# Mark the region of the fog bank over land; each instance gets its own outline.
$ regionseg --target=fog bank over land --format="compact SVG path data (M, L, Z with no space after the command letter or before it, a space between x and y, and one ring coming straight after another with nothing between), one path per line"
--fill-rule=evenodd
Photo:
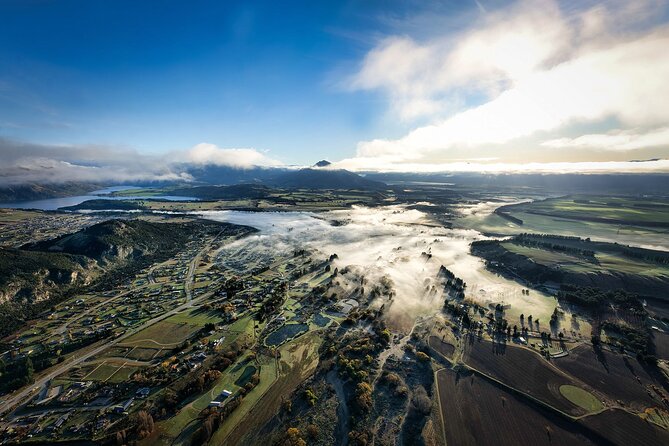
M389 319L396 322L403 328L407 328L417 316L432 315L443 306L443 297L436 279L440 266L444 265L468 284L468 295L482 304L503 302L512 306L509 311L511 315L529 311L546 321L556 304L554 299L535 292L532 296L521 295L521 285L492 274L485 270L483 262L469 253L469 243L484 238L478 231L465 229L447 229L436 226L425 213L400 206L390 206L382 208L356 208L317 215L299 212L273 213L258 213L231 211L214 211L201 213L203 218L252 226L261 229L259 233L233 243L224 250L225 255L242 256L239 260L245 262L260 255L270 256L274 252L286 253L303 248L314 251L324 259L336 253L338 258L333 264L340 269L347 266L355 267L373 284L385 275L393 282L396 295L387 313ZM431 285L436 285L439 292L429 291Z

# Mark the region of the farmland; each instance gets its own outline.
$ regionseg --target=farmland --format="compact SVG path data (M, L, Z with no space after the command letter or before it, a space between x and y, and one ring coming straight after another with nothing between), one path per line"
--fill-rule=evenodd
M464 360L467 365L547 404L572 415L580 415L584 413L583 409L564 397L560 390L561 386L575 384L570 378L561 373L536 353L524 348L512 346L502 347L484 341L475 343L466 347Z
M627 197L568 196L567 197L553 198L503 208L503 211L511 210L572 220L590 221L611 224L627 225L647 227L669 228L669 205L666 201L654 199L634 199Z
M483 212L476 214L467 214L455 220L456 224L492 235L515 235L521 233L556 234L565 236L588 237L600 240L650 248L669 249L668 235L669 230L666 226L668 200L662 199L654 202L623 197L586 197L570 196L501 206L497 203L498 212ZM499 214L507 214L520 221L512 221Z
M584 419L579 423L598 432L604 440L613 444L618 445L635 446L658 445L667 444L669 441L669 433L660 427L648 422L637 416L631 414L623 410L611 410Z
M661 385L654 377L647 372L646 367L633 358L618 354L614 354L604 350L597 352L590 347L583 345L571 351L569 356L553 360L556 366L567 373L610 397L612 400L623 401L626 405L640 410L661 404L661 399L657 393L653 391L651 385Z
M449 359L452 357L456 349L452 344L443 341L436 336L431 336L428 341L429 345L434 349L440 354Z
M166 321L162 321L124 340L121 346L134 346L142 348L163 347L173 347L185 341L198 331L199 326L185 322L175 323Z
M569 423L537 407L531 405L514 395L469 372L456 372L443 368L437 374L439 401L447 444L468 445L495 444L542 444L567 445L584 445L597 444L581 434Z
M521 234L501 242L478 242L472 246L473 251L485 259L489 268L518 277L537 286L548 283L567 283L584 286L591 286L613 290L622 289L626 291L660 299L664 298L664 291L669 285L669 258L665 252L602 242L596 242L586 239L546 235Z

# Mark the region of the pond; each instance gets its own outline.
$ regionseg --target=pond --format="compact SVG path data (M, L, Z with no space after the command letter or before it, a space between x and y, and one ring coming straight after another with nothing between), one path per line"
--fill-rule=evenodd
M328 325L331 320L331 319L319 313L318 313L314 315L313 320L315 324L319 327L324 327Z
M273 332L268 335L265 342L267 346L275 346L279 345L292 338L308 330L308 324L290 324L288 325L284 325L277 330Z

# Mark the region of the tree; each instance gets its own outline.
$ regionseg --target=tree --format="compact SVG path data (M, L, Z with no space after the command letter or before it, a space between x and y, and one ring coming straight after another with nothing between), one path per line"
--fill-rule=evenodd
M357 385L356 390L356 403L360 411L365 412L369 411L372 406L372 389L370 385L366 382L362 382Z
M286 441L284 444L291 446L306 446L306 441L301 437L301 433L298 428L290 427L286 432Z
M316 439L320 436L320 431L318 427L314 424L310 424L309 426L308 424L306 431L307 431L307 435L312 439Z
M178 402L177 395L175 391L169 388L166 388L163 394L163 403L166 407L170 409L174 409L176 406Z
M312 389L306 389L304 395L310 406L314 407L318 399Z
M423 386L419 386L414 393L412 400L412 404L418 411L424 415L428 415L431 411L432 405L430 398L429 398L425 389Z
M154 428L154 421L151 415L145 410L142 410L137 413L136 418L136 429L137 435L140 439L145 438L153 432Z
M25 372L25 379L26 383L33 383L34 381L34 368L32 360L28 357L27 357L24 364Z

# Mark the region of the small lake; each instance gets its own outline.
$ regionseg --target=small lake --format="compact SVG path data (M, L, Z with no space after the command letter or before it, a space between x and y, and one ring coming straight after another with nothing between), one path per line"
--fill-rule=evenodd
M141 188L136 186L114 186L94 191L86 195L72 196L38 200L27 201L6 203L0 203L0 208L28 209L51 210L56 210L63 207L74 206L79 204L85 201L98 199L113 200L155 200L178 201L198 201L196 197L176 196L167 195L165 196L144 196L140 195L124 196L112 196L110 193Z
M289 325L284 325L275 331L269 334L266 339L266 346L276 346L281 344L287 340L293 338L298 335L308 330L308 324L287 324Z

